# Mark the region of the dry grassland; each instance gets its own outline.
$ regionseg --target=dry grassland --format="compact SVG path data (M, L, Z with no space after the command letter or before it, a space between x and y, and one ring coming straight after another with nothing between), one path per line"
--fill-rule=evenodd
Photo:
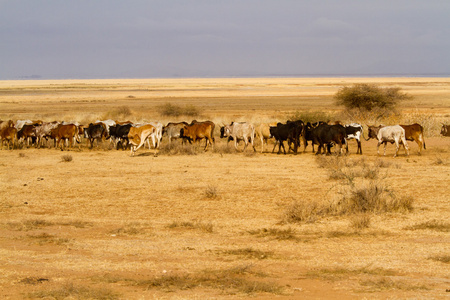
M292 114L320 112L343 118L342 109L334 106L332 96L341 86L361 82L400 87L414 98L400 105L401 117L385 122L418 121L427 125L425 138L427 149L417 156L417 145L410 142L411 154L408 158L401 149L398 158L392 158L394 147L389 144L386 158L376 156L376 141L363 142L363 156L356 155L356 142L350 142L350 155L343 157L315 157L308 146L306 153L283 155L272 154L270 144L266 153L238 152L227 149L225 140L221 142L216 129L216 149L204 152L199 148L175 152L141 149L131 158L128 151L111 150L106 143L91 151L85 146L65 152L53 149L25 148L0 152L0 299L43 299L202 299L206 298L225 299L254 297L260 299L368 299L405 298L438 299L450 296L450 208L450 138L439 137L439 124L450 120L450 78L283 78L265 79L195 79L48 81L0 81L0 119L75 120L86 124L99 118L128 119L137 122L155 120L163 122L193 119L182 116L175 118L161 116L157 108L166 103L195 106L201 110L198 120L210 119L218 124L234 120L251 122L284 121Z

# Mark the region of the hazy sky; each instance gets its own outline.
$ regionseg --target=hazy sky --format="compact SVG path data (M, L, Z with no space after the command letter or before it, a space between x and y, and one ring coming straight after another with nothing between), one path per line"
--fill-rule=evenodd
M109 0L0 0L0 79L15 79L36 76L43 78L116 78L173 77L305 76L310 75L450 75L450 0L444 0L375 0L371 1L353 0L304 1L300 0L158 0Z

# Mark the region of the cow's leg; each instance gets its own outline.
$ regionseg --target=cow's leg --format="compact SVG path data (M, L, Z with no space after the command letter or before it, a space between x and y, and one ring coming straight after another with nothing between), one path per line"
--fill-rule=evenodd
M357 141L358 148L357 150L357 154L358 154L362 155L362 151L361 142L359 139L355 140Z
M278 140L274 140L276 141L272 151L273 154L274 152L274 151L278 143Z
M377 154L379 155L380 154L379 151L379 146L380 146L382 142L378 141L377 146Z
M403 145L405 150L406 156L409 156L409 148L405 139L402 138ZM419 153L420 155L420 152Z

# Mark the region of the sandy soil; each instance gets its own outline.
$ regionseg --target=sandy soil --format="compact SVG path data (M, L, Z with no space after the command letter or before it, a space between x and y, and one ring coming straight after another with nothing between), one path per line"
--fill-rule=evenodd
M78 148L67 151L27 148L0 151L0 298L5 299L41 298L50 299L180 299L228 299L254 297L260 299L362 299L411 298L438 299L450 296L450 225L449 221L450 139L439 137L437 131L425 138L427 149L419 157L416 144L410 143L411 155L406 157L402 149L398 158L392 158L394 147L389 144L386 158L377 156L375 140L363 142L363 156L356 155L356 143L350 142L350 155L341 158L355 171L362 165L373 167L379 174L375 180L356 177L355 185L374 184L387 187L396 197L413 199L413 210L369 214L370 226L360 229L351 226L356 215L322 215L308 222L287 222L285 216L294 203L317 203L322 205L340 200L352 187L346 180L332 178L329 167L322 167L325 158L314 156L309 145L306 153L279 155L270 153L273 144L263 153L229 151L216 130L216 149L205 152L197 148L192 155L142 149L132 158L127 151L110 150L106 142L99 149ZM32 81L0 82L0 118L5 119L71 119L87 121L113 114L117 108L125 105L131 109L129 116L132 120L157 119L166 122L171 118L158 115L157 106L167 102L202 107L202 116L218 123L237 119L285 121L287 115L299 110L340 111L333 104L332 96L340 86L357 82L374 82L387 86L400 86L415 98L401 105L402 110L418 116L430 114L443 122L450 116L450 80L445 78L297 79L259 79L112 80L98 81ZM69 155L73 160L66 162L63 155Z

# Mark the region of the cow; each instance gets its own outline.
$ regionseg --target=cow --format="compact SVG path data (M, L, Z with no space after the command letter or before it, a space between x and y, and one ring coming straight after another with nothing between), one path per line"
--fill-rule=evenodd
M405 136L405 130L399 125L395 125L393 126L389 126L378 128L377 137L378 142L377 147L377 152L379 155L379 146L384 143L384 156L386 153L386 146L388 142L395 143L396 147L396 151L393 157L396 157L398 153L399 149L399 144L402 143L405 149L406 155L409 156L409 151Z
M256 136L258 136L260 138L261 142L261 153L263 153L264 149L264 142L267 146L268 142L268 139L272 138L272 136L270 133L270 127L272 126L276 126L276 123L263 123L256 127Z
M18 131L17 136L17 138L19 143L24 143L26 140L27 146L27 147L30 146L30 139L32 143L34 138L34 141L36 141L36 133L35 129L38 124L26 124Z
M112 126L116 125L116 122L113 120L109 119L107 120L96 120L94 123L94 124L101 123L105 125L108 135L109 135L109 128Z
M157 149L161 146L160 145L162 138L163 124L159 122L150 122L147 124L149 124L155 127L156 130L155 133L150 136L150 137L152 141L153 148ZM150 150L150 139L147 139L148 147Z
M361 140L361 136L363 136L363 128L361 124L356 123L352 123L350 124L344 125L345 130L346 134L345 142L346 146L346 153L348 153L348 140L355 139L357 143L358 148L357 149L357 154L362 154Z
M35 127L35 134L37 139L36 144L36 145L39 149L42 146L43 138L47 139L47 138L51 136L51 133L52 129L56 128L60 123L56 121L52 122L45 122L40 125Z
M306 152L306 148L308 144L308 141L310 141L312 145L312 152L314 153L315 151L314 146L314 142L312 134L312 130L318 126L322 124L326 124L326 122L320 121L316 122L312 122L314 123L308 122L304 125L304 130L302 135L302 139L304 143L304 148L303 152Z
M339 154L343 153L342 152L342 144L346 144L345 143L346 132L344 126L339 124L331 125L325 124L321 124L312 130L311 134L313 139L313 143L318 144L318 149L316 155L321 154L323 149L324 154L331 155L331 148L332 144L339 145ZM325 146L328 148L325 150Z
M52 138L53 136L55 140L55 147L59 147L60 142L63 141L63 143L61 147L62 152L64 149L64 140L68 142L70 145L70 141L74 141L72 143L73 148L75 146L75 142L80 143L79 130L78 126L74 124L67 124L65 125L61 124L56 127L57 128L52 129L51 134Z
M29 120L17 120L15 123L15 128L16 128L18 132L22 129L24 125L29 125L33 124L33 121Z
M255 153L256 151L254 146L255 130L253 124L242 122L243 123L237 122L233 122L229 125L226 125L220 128L221 138L227 137L231 137L234 141L235 149L238 150L237 145L240 140L244 140L245 145L244 148L244 152L248 145L249 141L252 146Z
M11 149L14 149L15 143L16 145L17 135L17 130L14 126L14 124L10 121L13 125L9 127L9 121L5 121L7 122L2 122L2 124L0 124L5 126L0 126L0 136L1 148L3 151L3 146L5 139L7 142L7 149L9 149L11 144Z
M115 148L119 149L118 148L120 143L122 147L122 150L124 150L124 144L126 149L129 142L128 135L129 131L132 126L132 124L127 124L125 125L115 125L110 127L110 136L113 140L115 144Z
M442 126L440 134L445 137L446 137L450 136L450 125L442 124Z
M181 138L180 133L180 131L183 127L188 125L188 123L187 122L183 122L173 123L171 122L164 126L162 132L163 136L167 136L169 141L169 145L171 143L172 139L176 139Z
M411 125L400 125L405 131L405 139L409 141L415 141L418 145L418 154L420 155L421 154L422 144L424 149L426 149L426 147L423 135L423 127L419 124L415 123Z
M151 134L155 134L156 132L156 128L152 125L148 124L140 127L130 127L129 133L128 134L128 138L129 142L131 145L131 156L134 156L136 151L142 146Z
M206 142L204 150L207 150L208 144L213 147L215 141L214 136L214 132L215 124L210 121L198 122L195 120L188 125L183 126L180 130L180 137L188 139L191 144L192 140L195 143L198 139L199 141L205 138Z
M303 121L296 122L298 121L293 122L289 121L285 124L277 123L277 126L270 126L270 134L275 138L276 142L272 151L273 153L278 143L279 147L277 154L281 154L281 146L285 155L286 153L284 145L284 141L287 141L289 146L289 150L291 150L290 143L294 143L293 153L297 154L298 147L300 142L299 138L303 130Z
M97 142L97 148L99 144L99 141L104 139L108 139L109 137L106 127L104 123L90 123L88 127L84 131L84 137L88 139L87 142L90 143L90 147L92 150L95 139Z

